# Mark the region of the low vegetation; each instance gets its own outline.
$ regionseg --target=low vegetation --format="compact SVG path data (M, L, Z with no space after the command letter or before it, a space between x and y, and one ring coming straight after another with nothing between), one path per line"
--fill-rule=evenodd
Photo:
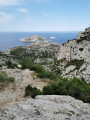
M35 98L35 96L40 95L43 93L38 89L35 87L33 88L32 86L28 85L27 87L26 85L25 92L25 97L30 96L33 98Z
M5 53L1 52L0 51L0 56L4 57L8 57Z
M33 48L30 50L26 50L28 49L21 47L17 47L19 48L15 48L15 49L11 51L11 55L13 55L13 57L19 58L20 56L24 58L25 57L29 57L30 59L30 57L34 60L39 57L40 58L45 58L43 59L47 58L51 58L56 55L53 54L55 53L52 53L46 50L44 51L39 51L41 52L37 54L37 51L39 50L35 50L39 48Z
M58 80L59 76L51 72L46 71L40 64L36 64L33 62L31 61L33 60L28 59L24 59L24 61L23 59L21 63L22 65L22 69L28 69L32 70L36 72L38 77L41 78L48 78L52 80Z
M5 74L7 73L1 72L0 73L0 90L4 89L7 85L8 87L8 84L14 82L16 80L12 77L9 77Z
M84 61L83 59L81 60L73 59L75 60L68 61L68 62L65 67L67 67L71 65L75 65L77 70L79 70L82 65L83 65Z
M75 98L83 101L84 102L90 103L90 84L87 84L85 81L77 79L78 78L74 78L70 80L66 79L63 79L61 80L57 83L52 84L47 86L43 88L43 94L46 95L54 95L52 94L59 95L69 95Z
M89 37L90 35L86 36L82 37L81 38L77 40L77 42L78 44L83 41L85 40L86 41L90 41L90 38Z
M59 67L59 66L61 62L61 60L57 60L57 58L54 58L54 62L50 67L52 72L60 76L61 75L61 71Z
M11 51L11 55L16 55L14 56L23 55L20 53L22 53L26 50L24 48L20 47L16 48L15 49Z
M60 79L58 82L50 84L50 85L44 87L41 93L37 88L33 88L29 85L26 87L25 92L25 96L30 96L34 98L36 95L42 95L40 94L45 95L69 95L75 98L84 101L82 102L90 103L90 85L85 82L85 81L77 79L78 78L74 78L70 80L66 79Z
M17 68L17 65L12 63L11 61L7 61L6 64L7 67L10 68L14 69Z
M28 69L32 70L36 72L38 77L43 79L47 79L46 78L50 80L55 81L55 82L50 84L47 86L43 88L42 92L36 88L32 88L29 84L26 88L25 91L25 96L27 96L32 95L30 96L35 97L37 95L42 95L40 94L47 95L54 95L52 94L59 95L69 95L77 99L79 99L85 102L86 102L90 103L90 85L85 82L84 80L80 80L76 78L71 79L71 80L60 78L60 76L57 76L59 75L51 72L46 71L40 64L36 64L34 63L29 59L24 59L24 61L23 59L21 63L22 65L22 69ZM78 70L83 63L83 60L71 60L73 61L69 61L71 62L67 64L70 65L72 64L77 66L77 68ZM59 63L59 61L55 61L57 60L54 61L57 66Z
M58 67L63 61L64 60L59 61L56 59L54 59L54 63L52 64L51 65L51 72L46 71L41 64L36 64L32 61L32 59L33 61L32 56L35 54L31 55L31 58L30 57L30 56L28 57L27 57L28 55L23 55L23 53L22 51L24 51L25 54L25 50L23 48L19 48L19 49L13 51L12 54L13 55L20 60L20 64L22 65L22 69L29 69L36 72L36 75L40 78L44 80L45 79L49 79L49 81L55 81L48 84L50 85L44 87L42 91L41 91L35 87L34 88L30 85L26 86L25 91L25 97L30 96L34 98L36 97L34 96L41 95L69 95L75 98L83 101L84 102L90 103L90 84L87 84L84 80L80 80L77 78L69 79L71 80L61 78L60 75L61 72ZM71 65L75 65L77 70L79 70L82 65L83 65L84 61L85 60L80 60L74 59L76 60L72 60L67 63L65 67L67 67ZM51 57L49 56L51 55L46 52L42 54L42 57ZM19 51L21 55L22 52L22 54L21 56L19 55L18 51ZM81 52L84 49L80 49ZM18 55L17 57L17 52L18 54Z

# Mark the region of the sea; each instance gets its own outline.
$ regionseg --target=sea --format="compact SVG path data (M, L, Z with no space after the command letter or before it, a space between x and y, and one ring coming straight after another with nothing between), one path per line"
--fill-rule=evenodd
M73 39L77 37L78 32L0 32L0 51L5 51L9 48L11 48L17 46L25 46L31 44L29 43L24 42L26 43L22 42L20 42L20 39L26 37L27 36L38 35L46 38L46 40L51 40L50 37L54 37L56 38L51 41L53 42L57 42L55 43L61 44L67 41L68 40L69 40Z

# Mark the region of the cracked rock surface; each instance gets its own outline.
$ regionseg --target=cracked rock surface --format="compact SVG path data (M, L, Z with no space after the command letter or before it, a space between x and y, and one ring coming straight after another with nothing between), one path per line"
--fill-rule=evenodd
M38 96L34 99L30 99L25 101L17 102L11 105L6 106L2 111L0 120L12 120L10 119L15 120L90 120L90 104L84 103L82 101L74 99L73 97L67 96L48 95L46 96Z

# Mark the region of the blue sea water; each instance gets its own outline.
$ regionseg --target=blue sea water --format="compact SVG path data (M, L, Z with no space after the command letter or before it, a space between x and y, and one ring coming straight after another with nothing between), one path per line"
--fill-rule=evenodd
M0 32L0 49L1 51L5 51L6 49L11 48L17 46L24 46L29 44L31 43L26 43L20 42L20 39L27 36L36 35L36 34L46 38L48 40L50 40L50 37L55 37L54 41L53 39L52 42L57 42L55 43L61 44L67 41L68 40L69 40L73 39L77 37L77 33L79 32Z

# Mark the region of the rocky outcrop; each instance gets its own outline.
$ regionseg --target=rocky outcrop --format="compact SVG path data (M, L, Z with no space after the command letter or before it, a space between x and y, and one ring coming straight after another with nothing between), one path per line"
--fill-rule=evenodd
M72 70L72 66L71 68L71 72L70 69L70 67L69 66L75 65L75 64L71 62L72 63L67 67L69 68L64 67L66 66L66 64L61 67L62 73L62 77L66 77L70 78L74 77L83 78L87 81L86 82L90 83L90 68L89 70L90 64L90 27L84 30L86 31L83 32L81 32L77 35L77 39L75 39L68 41L67 42L62 44L61 46L60 44L60 49L58 53L57 59L59 60L63 60L67 62L67 65L69 61L69 64L71 60L72 61L73 59L74 63L76 59L78 63L78 67L81 64L80 68L78 70L77 68ZM83 60L83 64L79 63L82 61L80 60Z
M0 65L2 66L6 64L6 62L11 61L12 64L17 64L19 63L8 55L4 53L6 52L4 52L0 51Z
M90 50L89 45L90 47L90 41L85 41L85 40L79 43L78 44L76 39L74 40L72 40L65 43L61 45L60 46L59 54L58 55L58 59L67 59L65 60L70 61L72 59L78 59L79 60L83 59L86 61L84 62L89 62L90 56Z
M45 37L41 37L37 35L32 35L34 36L25 37L21 39L20 40L20 41L25 42L29 42L40 43L41 41L47 39Z
M77 36L77 39L85 39L90 38L90 27L89 27L87 28L86 28L84 32L79 32Z
M58 96L52 95L54 96L37 96L36 99L30 99L24 102L24 101L19 102L12 104L11 104L8 106L4 108L3 109L2 113L1 114L1 120L12 120L10 119L17 120L90 120L90 104L83 103L82 101L78 100L75 99L69 96Z

